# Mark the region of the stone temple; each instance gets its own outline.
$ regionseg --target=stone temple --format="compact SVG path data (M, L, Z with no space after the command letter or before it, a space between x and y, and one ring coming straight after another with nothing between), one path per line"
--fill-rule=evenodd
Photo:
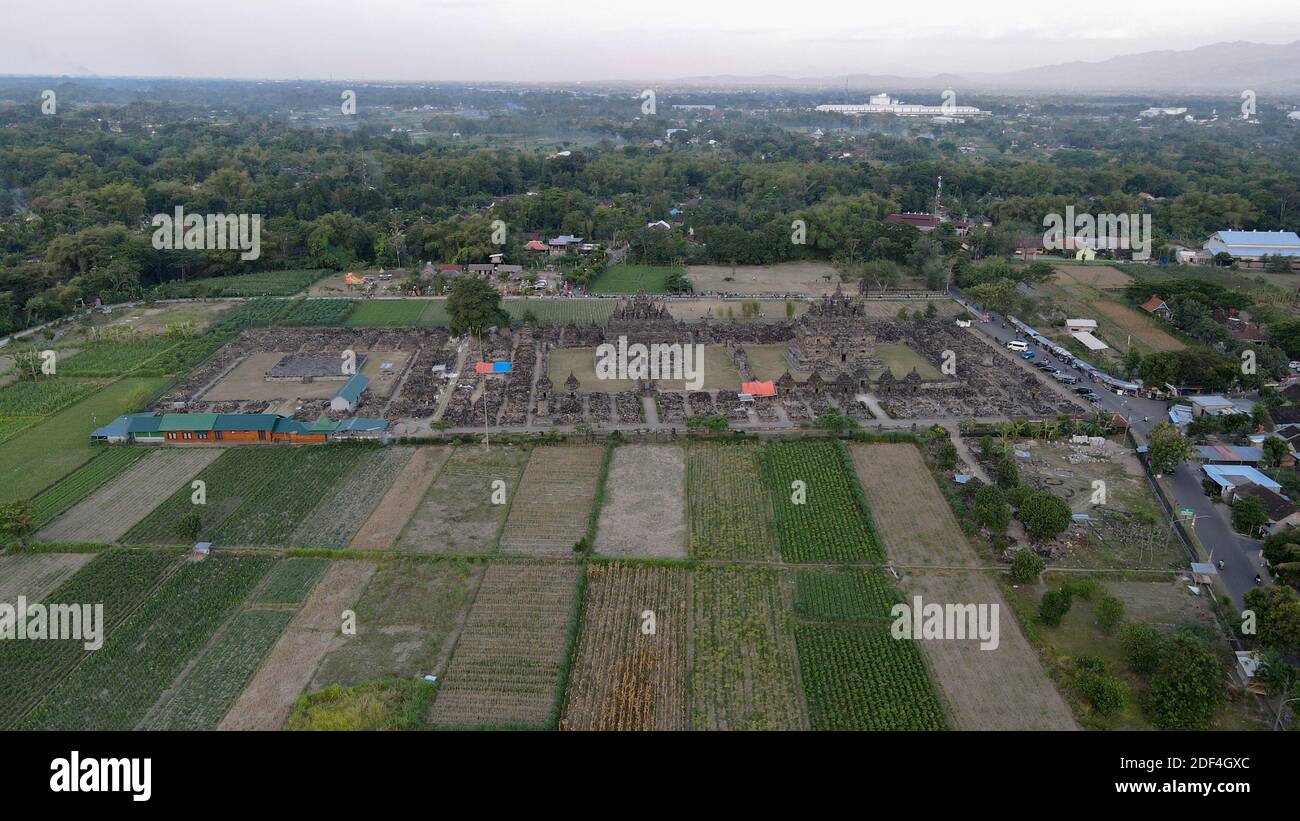
M824 378L843 373L854 374L864 370L883 367L875 351L876 337L868 328L864 304L848 299L837 286L835 293L814 304L806 314L796 321L793 328L794 338L786 352L786 360L792 370L806 372L818 371Z

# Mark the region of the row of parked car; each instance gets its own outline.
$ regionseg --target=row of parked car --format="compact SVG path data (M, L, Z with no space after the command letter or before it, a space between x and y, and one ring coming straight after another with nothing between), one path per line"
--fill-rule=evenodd
M1022 340L1012 340L1005 343L1008 350L1019 353L1024 360L1032 362L1033 367L1048 374L1061 383L1072 386L1079 384L1080 378L1064 372L1060 369L1042 361L1036 361L1036 354L1028 348L1028 344ZM1087 387L1077 387L1074 391L1092 404L1099 404L1099 398L1097 393L1094 389Z

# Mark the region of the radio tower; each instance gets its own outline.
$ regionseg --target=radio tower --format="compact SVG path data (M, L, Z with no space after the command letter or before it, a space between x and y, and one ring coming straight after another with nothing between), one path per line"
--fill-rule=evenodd
M942 194L942 176L939 176L937 180L937 185L935 203L935 215L937 219L942 220L943 213L942 210L941 198Z

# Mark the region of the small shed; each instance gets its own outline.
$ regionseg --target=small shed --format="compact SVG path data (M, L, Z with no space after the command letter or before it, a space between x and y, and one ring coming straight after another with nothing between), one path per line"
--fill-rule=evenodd
M354 412L362 394L368 386L368 378L362 374L358 373L352 375L339 389L330 402L330 410L337 412Z

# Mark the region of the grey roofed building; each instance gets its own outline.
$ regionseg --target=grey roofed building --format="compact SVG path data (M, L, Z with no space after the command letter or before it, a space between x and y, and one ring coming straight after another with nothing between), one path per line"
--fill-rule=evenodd
M1234 231L1229 230L1215 232L1204 245L1204 250L1210 254L1227 253L1234 257L1249 259L1256 259L1268 256L1300 257L1300 237L1295 232L1275 231Z

